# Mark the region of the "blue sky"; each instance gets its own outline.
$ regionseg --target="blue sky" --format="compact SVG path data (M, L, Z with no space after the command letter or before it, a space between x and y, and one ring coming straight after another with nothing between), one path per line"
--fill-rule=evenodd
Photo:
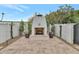
M57 10L59 6L64 5L62 4L0 4L0 20L1 18L1 13L4 12L5 13L4 18L3 20L6 21L20 21L22 19L25 21L27 21L35 12L43 14L46 14L50 12L51 11L56 11ZM72 4L71 6L75 8L75 9L79 9L79 4Z

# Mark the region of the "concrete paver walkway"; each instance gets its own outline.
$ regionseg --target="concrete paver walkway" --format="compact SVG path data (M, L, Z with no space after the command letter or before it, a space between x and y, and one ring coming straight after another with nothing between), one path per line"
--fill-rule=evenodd
M27 38L23 37L22 37L15 42L11 44L2 50L1 49L0 53L4 53L15 54L19 54L20 53L21 54L34 53L32 54L36 53L34 54L39 53L79 53L79 51L77 51L77 50L73 48L69 45L65 43L61 40L59 40L59 39L55 37L52 39L49 38L48 40L31 40ZM40 37L39 36L39 38L40 38ZM42 37L41 36L41 38L42 38Z

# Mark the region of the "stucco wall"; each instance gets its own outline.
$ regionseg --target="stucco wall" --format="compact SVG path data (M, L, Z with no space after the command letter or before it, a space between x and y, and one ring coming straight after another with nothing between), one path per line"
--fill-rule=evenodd
M74 38L74 26L75 24L55 24L55 35L59 37L60 37L60 25L62 26L61 37L63 39L69 43L73 44Z
M4 42L9 39L10 39L10 26L11 25L7 24L0 23L0 43Z
M13 37L19 36L19 23L13 23Z
M0 43L2 43L8 40L9 39L11 39L11 24L10 26L11 22L0 22ZM13 24L13 37L19 36L19 23L15 22Z
M55 30L55 35L59 37L60 37L60 28L61 24L55 24L54 27L55 25L55 29L54 32Z
M62 37L60 38L62 38L66 41L73 44L74 38L74 24L65 24L63 25L62 26Z
M26 21L24 24L24 33L27 34L29 33L28 28L28 23Z

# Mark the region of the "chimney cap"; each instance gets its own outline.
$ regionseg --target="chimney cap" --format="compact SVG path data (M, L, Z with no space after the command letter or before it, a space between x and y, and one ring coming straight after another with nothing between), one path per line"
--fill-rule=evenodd
M37 14L39 15L35 15L40 17L44 15L41 14Z

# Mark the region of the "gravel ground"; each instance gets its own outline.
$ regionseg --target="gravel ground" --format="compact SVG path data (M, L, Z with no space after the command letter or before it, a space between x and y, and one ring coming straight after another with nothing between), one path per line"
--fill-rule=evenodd
M1 54L74 54L79 53L79 51L78 51L70 46L70 45L67 44L61 40L59 38L55 37L52 39L49 38L48 40L38 40L39 38L43 38L41 37L37 38L37 40L31 40L27 38L23 37L22 37L15 42L11 44L5 48L0 51ZM44 37L43 39L45 39Z

